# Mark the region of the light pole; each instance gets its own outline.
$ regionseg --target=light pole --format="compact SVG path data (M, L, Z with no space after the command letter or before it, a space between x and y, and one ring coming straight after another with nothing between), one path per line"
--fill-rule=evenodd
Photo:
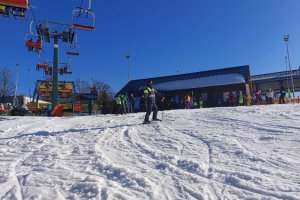
M128 83L130 80L130 54L128 53L126 53L125 56L128 61Z
M285 57L286 71L288 71L288 58L286 55ZM290 92L289 83L289 78L287 75L287 83L288 91L289 95L290 93L289 90ZM290 96L289 97L290 99Z
M295 98L294 85L294 84L291 68L290 61L289 50L288 45L289 35L284 35L284 40L286 43L287 50L288 62L290 73L292 85L293 94L293 98Z
M18 106L17 93L18 78L19 74L19 63L16 63L16 67L17 71L16 79L15 92L13 101L13 105L14 107Z
M30 80L31 80L30 77L30 68L27 69L28 75L28 79L29 93L29 100L31 103L31 93Z

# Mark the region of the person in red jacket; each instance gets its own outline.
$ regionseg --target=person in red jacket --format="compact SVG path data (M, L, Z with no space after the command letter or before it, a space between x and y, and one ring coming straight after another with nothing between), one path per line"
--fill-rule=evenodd
M229 106L235 106L236 102L236 99L234 94L231 90L228 96L228 100Z

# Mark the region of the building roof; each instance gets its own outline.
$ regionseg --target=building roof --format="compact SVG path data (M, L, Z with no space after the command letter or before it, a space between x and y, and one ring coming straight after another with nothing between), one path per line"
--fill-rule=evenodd
M198 88L215 86L236 84L249 83L250 79L250 74L249 65L242 66L213 70L192 73L168 76L149 78L145 79L133 80L127 83L118 93L119 94L144 91L145 86L147 81L152 80L153 82L153 87L160 91L172 91L177 90Z

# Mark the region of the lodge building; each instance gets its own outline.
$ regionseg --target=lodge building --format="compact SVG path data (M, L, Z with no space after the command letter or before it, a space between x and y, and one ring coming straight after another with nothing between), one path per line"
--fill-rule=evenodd
M153 81L153 87L166 98L166 100L170 101L175 104L179 105L182 100L188 94L194 99L198 99L201 97L205 103L206 107L213 107L226 105L229 92L233 92L237 95L251 94L252 88L249 65L245 65L243 66L233 67L199 72L166 76L135 80L130 81L116 94L129 94L133 93L137 100L141 97L146 86L147 81Z

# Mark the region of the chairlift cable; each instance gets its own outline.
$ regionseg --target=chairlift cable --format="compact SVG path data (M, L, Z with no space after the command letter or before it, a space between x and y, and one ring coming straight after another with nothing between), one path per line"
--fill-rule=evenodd
M29 6L30 9L32 13L33 19L37 27L38 24L37 21L35 17L35 15L31 6Z
M83 0L81 0L81 3L79 8L81 12L81 10L83 5ZM81 13L77 16L77 17L75 21L77 24L79 17L79 16Z

